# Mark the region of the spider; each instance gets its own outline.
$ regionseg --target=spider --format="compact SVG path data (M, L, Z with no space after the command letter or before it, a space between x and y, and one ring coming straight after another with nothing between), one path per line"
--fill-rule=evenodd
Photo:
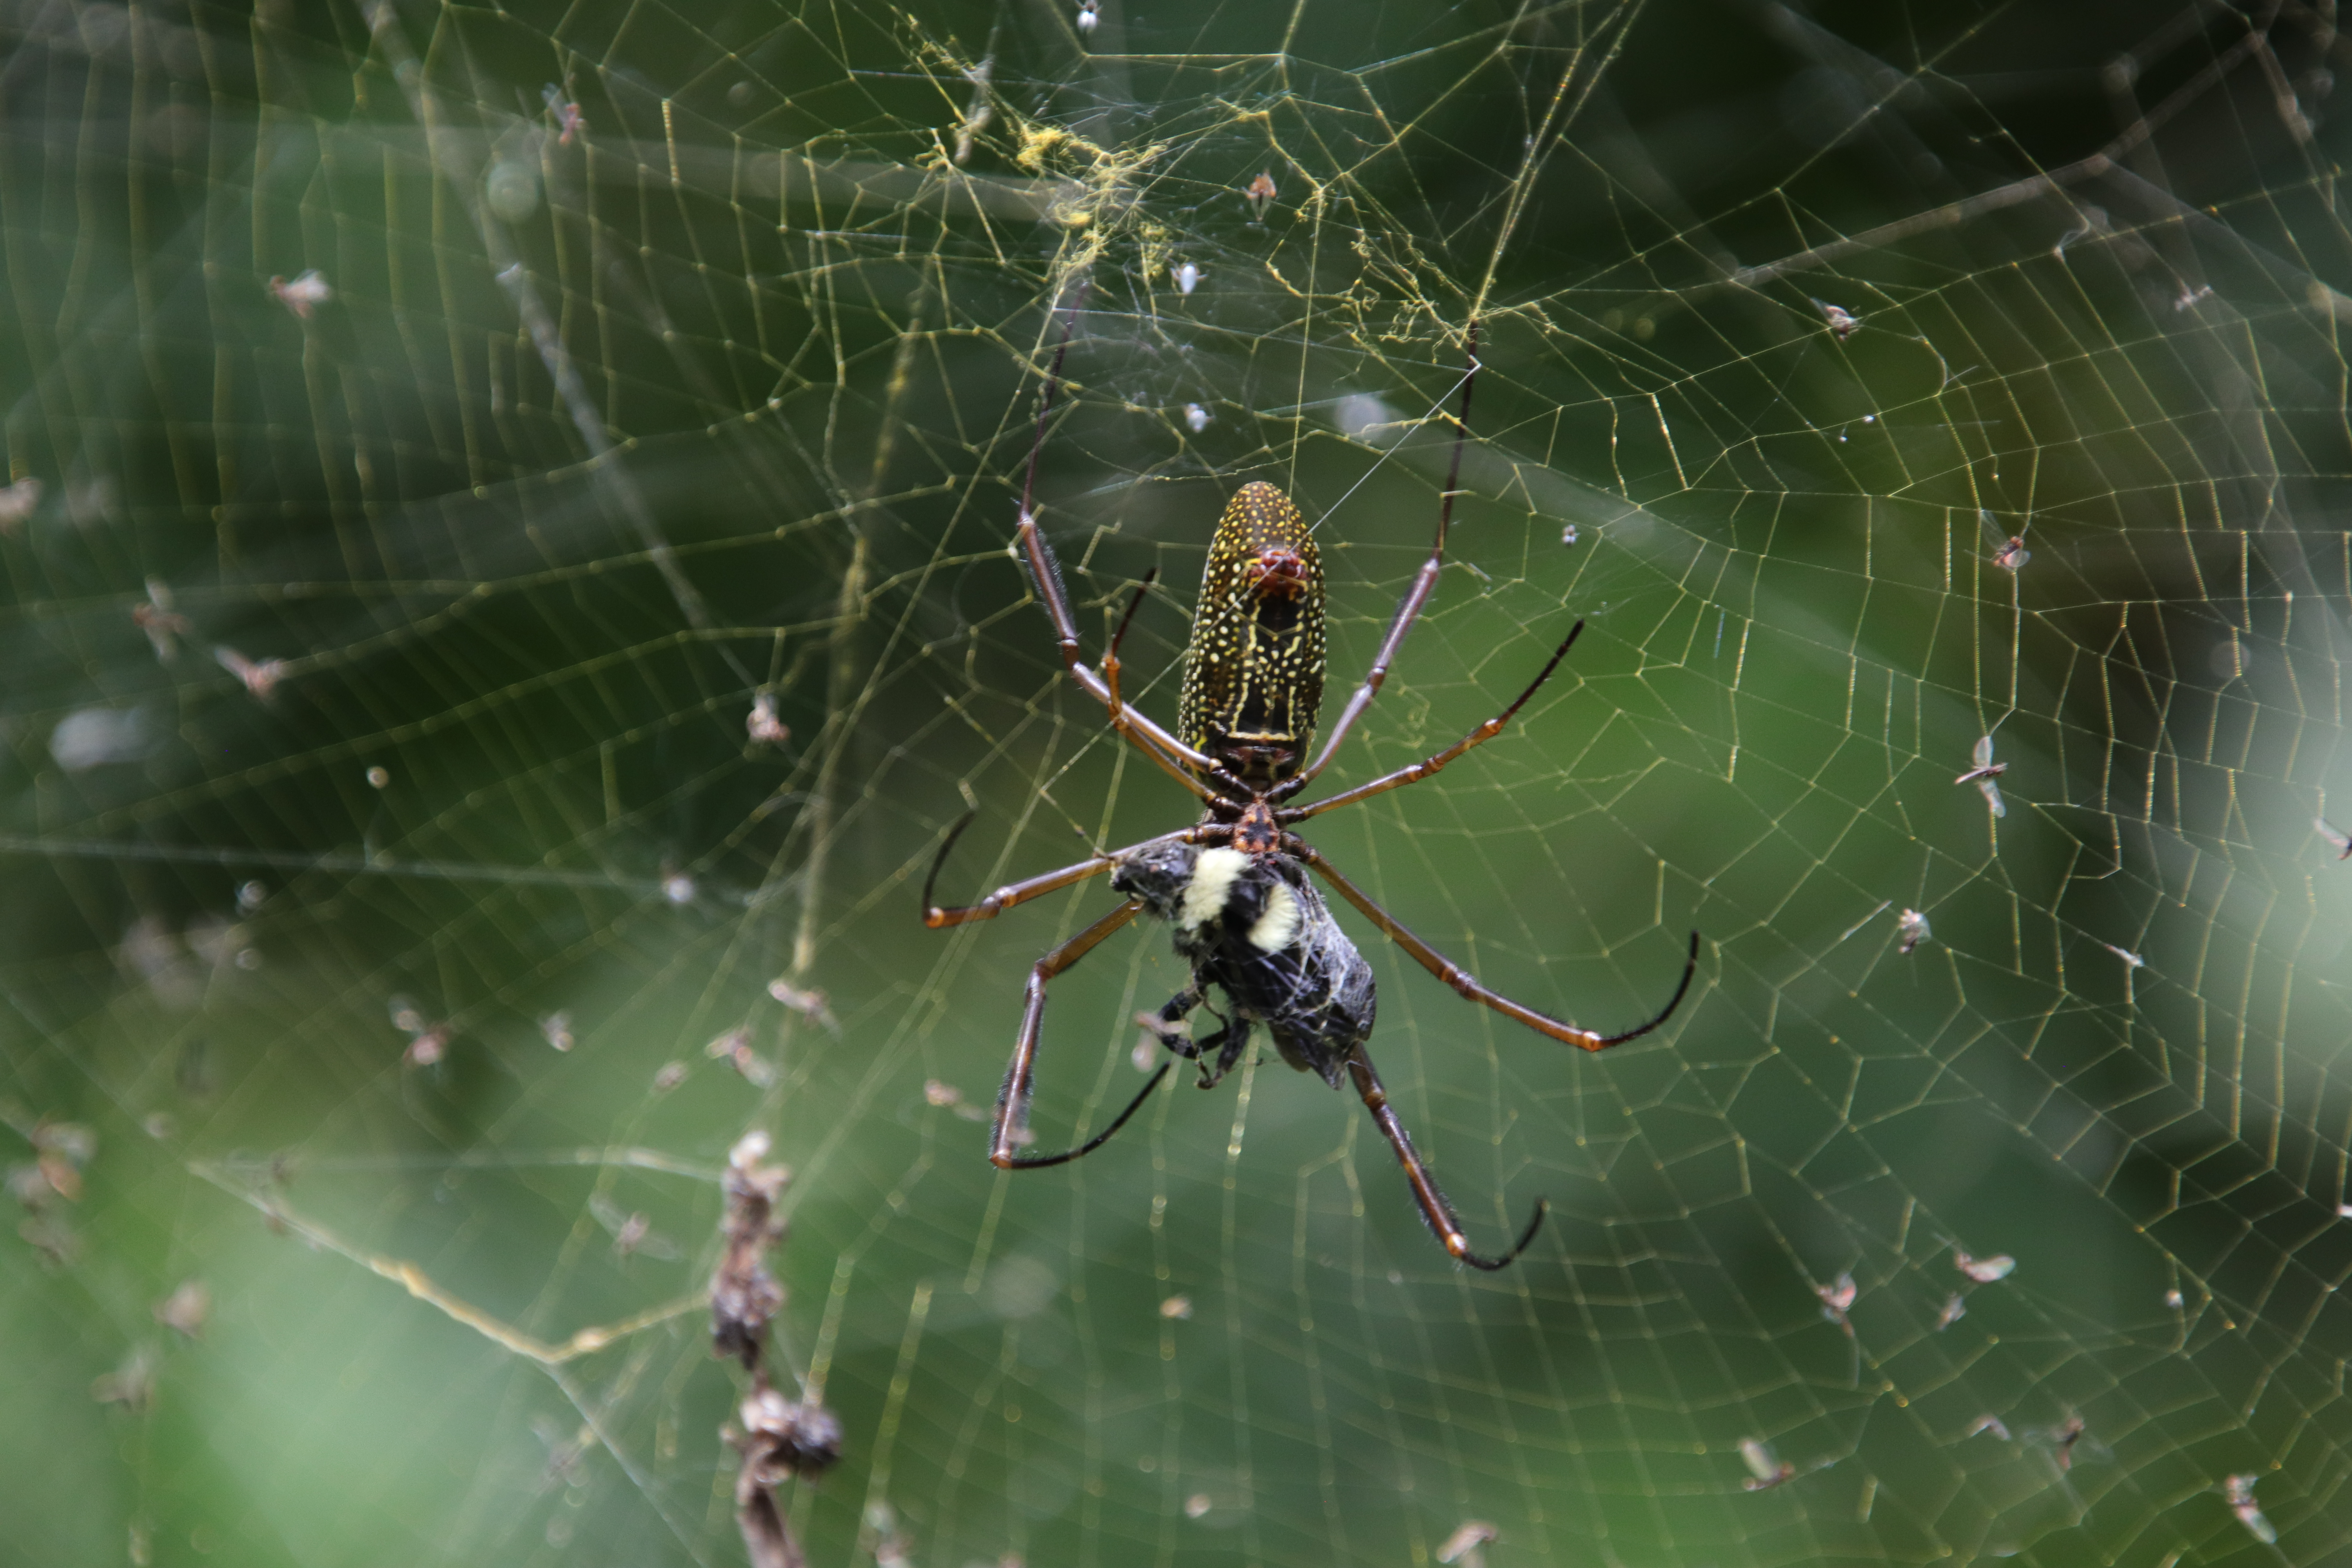
M1565 1023L1492 991L1414 935L1294 831L1298 823L1427 777L1498 733L1556 669L1583 627L1580 619L1528 686L1500 713L1427 759L1304 805L1288 805L1322 772L1383 682L1403 640L1437 584L1458 480L1478 354L1472 323L1450 473L1431 551L1399 605L1372 664L1312 762L1307 761L1325 678L1324 584L1317 545L1296 507L1271 483L1245 484L1224 511L1211 547L1190 638L1176 733L1122 701L1118 649L1151 580L1138 588L1097 670L1085 661L1066 589L1034 509L1035 478L1073 323L1066 320L1043 394L1018 518L1016 545L1054 626L1066 675L1104 706L1112 729L1201 801L1196 825L1000 888L971 906L941 907L934 898L940 871L973 815L965 815L944 837L923 888L923 922L933 930L991 919L1018 905L1107 872L1124 901L1031 966L1022 1024L993 1116L990 1159L1002 1169L1061 1165L1096 1151L1127 1122L1174 1067L1168 1061L1103 1131L1062 1153L1024 1154L1047 984L1143 912L1169 922L1191 979L1173 999L1137 1020L1176 1057L1197 1062L1200 1088L1213 1088L1243 1056L1254 1029L1264 1026L1290 1067L1317 1073L1334 1089L1349 1079L1400 1161L1423 1219L1452 1258L1484 1271L1504 1268L1529 1246L1548 1210L1543 1199L1508 1252L1490 1257L1473 1251L1458 1217L1392 1108L1366 1047L1377 1009L1372 971L1326 907L1309 871L1454 991L1556 1040L1594 1052L1650 1034L1676 1011L1695 976L1700 939L1694 931L1681 980L1664 1009L1637 1026L1609 1036ZM1184 1021L1198 1008L1221 1020L1214 1033L1194 1041Z

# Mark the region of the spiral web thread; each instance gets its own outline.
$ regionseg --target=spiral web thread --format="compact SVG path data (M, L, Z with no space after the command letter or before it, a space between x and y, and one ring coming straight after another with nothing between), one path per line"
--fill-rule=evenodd
M16 907L0 955L26 1240L10 1309L47 1338L58 1421L121 1459L57 1539L236 1547L247 1561L735 1561L727 1378L703 1321L726 1149L757 1125L793 1167L778 1361L843 1416L848 1458L786 1508L814 1562L1320 1562L2331 1561L2347 1552L2345 931L2345 351L2352 276L2325 92L2342 47L2325 7L2193 8L2124 20L1919 14L1843 30L1782 8L1534 7L1486 19L1244 13L724 7L724 19L640 3L572 9L40 7L18 17L0 201L12 290L0 849ZM1429 543L1471 319L1482 358L1450 565L1332 784L1433 752L1502 706L1580 615L1587 635L1508 732L1439 776L1313 825L1317 846L1421 934L1513 997L1597 1027L1646 1016L1698 928L1701 981L1659 1037L1587 1060L1464 1005L1346 915L1382 983L1374 1056L1482 1247L1546 1195L1556 1218L1515 1268L1469 1277L1432 1244L1360 1109L1265 1061L1202 1098L1179 1080L1099 1153L1055 1174L999 1174L981 1155L1026 963L1110 906L1099 881L949 937L919 929L914 889L967 799L982 814L946 875L971 894L1185 822L1190 805L1063 676L1039 603L1006 554L1059 303L1076 326L1039 495L1089 647L1159 569L1124 650L1129 698L1167 721L1210 520L1245 479L1283 483L1316 521L1333 580L1332 689L1357 679ZM1047 1140L1097 1127L1134 1091L1132 1017L1183 978L1149 931L1055 982L1035 1124ZM184 1278L214 1302L198 1342L148 1310ZM1960 775L1988 734L2005 816Z

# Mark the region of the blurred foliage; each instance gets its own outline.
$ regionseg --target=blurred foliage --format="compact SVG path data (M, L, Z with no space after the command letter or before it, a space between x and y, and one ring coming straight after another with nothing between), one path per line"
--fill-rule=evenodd
M2344 1458L2345 900L2316 813L2342 769L2344 244L2327 11L2130 5L1170 7L806 7L24 6L5 21L6 479L0 499L0 1092L22 1228L0 1258L15 1548L27 1562L735 1562L730 1373L706 1339L724 1152L755 1124L793 1168L777 1351L843 1417L845 1462L786 1502L814 1563L1424 1563L1481 1519L1486 1562L2267 1561L2247 1496L2298 1563L2341 1556ZM1160 573L1125 647L1129 696L1168 719L1209 520L1242 479L1277 479L1317 518L1333 577L1335 707L1429 546L1470 320L1483 324L1465 493L1437 595L1335 780L1424 756L1502 706L1580 616L1585 639L1507 735L1431 781L1316 824L1315 842L1424 936L1528 1004L1606 1027L1654 1008L1696 925L1702 982L1659 1037L1587 1060L1473 1010L1381 950L1382 1072L1483 1246L1546 1195L1556 1217L1517 1268L1469 1277L1433 1247L1360 1107L1266 1062L1202 1098L1180 1083L1085 1163L1009 1176L984 1161L985 1116L1034 958L1109 906L1098 883L948 937L913 918L919 879L967 798L982 812L941 884L956 898L1187 820L1187 797L1113 742L1007 552L1043 369L1069 320L1068 386L1036 482L1092 654L1147 572ZM1097 1124L1133 1091L1131 1018L1182 978L1148 931L1056 981L1035 1124L1049 1142ZM1950 780L1994 732L2009 816ZM1954 1254L2017 1261L1979 1285Z

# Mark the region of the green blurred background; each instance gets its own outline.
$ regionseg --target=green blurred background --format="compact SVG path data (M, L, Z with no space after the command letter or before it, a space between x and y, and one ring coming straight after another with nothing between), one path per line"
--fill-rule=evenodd
M844 1464L784 1500L814 1563L1427 1563L1476 1520L1486 1563L2347 1562L2346 930L2344 702L2347 247L2330 8L2132 4L1129 6L1055 5L362 6L21 5L4 17L6 462L0 516L0 1097L19 1230L0 1250L0 1447L14 1561L299 1564L740 1562L722 1424L740 1384L707 1350L724 1152L756 1126L793 1170L776 1355L842 1415ZM1706 937L1693 994L1656 1037L1588 1058L1467 1007L1353 921L1382 983L1376 1058L1483 1247L1546 1196L1555 1217L1514 1269L1468 1275L1433 1245L1360 1106L1270 1060L1201 1096L1181 1080L1083 1163L1005 1175L983 1153L1027 963L1111 905L1097 883L952 934L920 928L916 893L947 825L979 807L942 886L956 899L1187 821L1186 795L1111 742L1007 552L1057 299L1081 301L1038 488L1092 655L1144 574L1160 574L1125 647L1129 693L1166 722L1211 521L1244 479L1276 479L1316 519L1332 577L1334 709L1428 547L1471 319L1485 334L1451 565L1335 782L1410 762L1496 710L1580 616L1588 633L1512 731L1437 778L1316 824L1317 845L1415 929L1512 996L1601 1028L1645 1017L1671 992L1687 930ZM1130 1018L1182 981L1160 932L1121 937L1055 984L1035 1125L1049 1143L1097 1125L1138 1086ZM1993 733L2008 816L1951 781ZM2016 1268L1979 1285L1955 1251Z

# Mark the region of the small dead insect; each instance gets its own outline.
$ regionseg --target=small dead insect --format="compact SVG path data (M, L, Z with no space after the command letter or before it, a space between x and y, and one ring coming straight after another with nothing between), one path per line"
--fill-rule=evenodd
M1168 1297L1160 1303L1159 1313L1164 1319L1174 1321L1189 1321L1193 1313L1193 1307L1189 1296L1179 1294Z
M1211 422L1211 416L1199 403L1192 403L1185 406L1184 415L1189 427L1196 434L1203 432Z
M1738 1450L1751 1475L1743 1483L1743 1490L1759 1492L1773 1489L1792 1479L1795 1473L1794 1466L1779 1459L1766 1444L1757 1438L1744 1437L1738 1441Z
M926 1080L924 1090L926 1102L933 1107L951 1110L960 1119L975 1122L988 1120L990 1112L967 1101L960 1089L954 1086L935 1079Z
M2177 313L2189 310L2213 295L2214 290L2210 285L2203 285L2191 289L2185 284L2174 301L2174 308Z
M548 111L559 128L558 146L569 146L584 132L585 124L584 116L579 104L570 100L566 90L551 82L542 87L542 99Z
M408 998L395 995L387 1004L389 1016L394 1026L409 1037L409 1044L402 1058L406 1064L420 1067L433 1066L444 1059L453 1033L450 1024L429 1022Z
M1858 1287L1851 1273L1842 1273L1832 1285L1815 1288L1815 1292L1822 1303L1822 1317L1837 1325L1851 1337L1854 1333L1847 1315L1858 1296Z
M796 987L786 978L780 977L770 982L768 991L771 997L787 1008L836 1035L840 1033L839 1022L830 1010L826 994L819 989Z
M2224 1483L2224 1497L2232 1512L2245 1528L2259 1541L2266 1544L2275 1543L2277 1537L2276 1528L2269 1521L2253 1496L2252 1489L2260 1478L2258 1473L2242 1473L2227 1477Z
M179 650L176 637L189 634L194 626L187 617L174 612L173 594L167 584L152 575L144 581L148 598L131 608L132 619L149 639L159 661L168 663L176 658Z
M156 1390L159 1356L153 1345L142 1344L133 1349L113 1371L95 1378L90 1386L90 1397L100 1404L120 1404L135 1412L146 1410L153 1402Z
M1990 1434L2003 1441L2011 1441L2011 1434L2003 1422L1990 1414L1986 1414L1978 1418L1964 1437L1972 1437L1979 1435Z
M2048 1434L2053 1447L2053 1458L2061 1473L2071 1470L2076 1446L2084 1436L2085 1425L2080 1415L2070 1415Z
M2174 1310L2181 1310L2185 1306L2185 1299L2182 1292L2178 1288L2166 1290L2163 1300L2166 1307Z
M1842 307L1815 298L1813 302L1822 313L1835 341L1842 343L1852 338L1863 326L1862 320Z
M682 1249L652 1229L649 1216L641 1211L623 1211L618 1205L601 1195L591 1195L588 1205L593 1217L613 1237L612 1252L619 1258L640 1255L661 1261L676 1261L683 1257Z
M1948 1328L1966 1315L1965 1299L1958 1293L1951 1293L1938 1315L1936 1329L1938 1332Z
M570 1052L576 1043L572 1031L571 1016L565 1011L558 1011L540 1018L539 1025L542 1037L550 1047L559 1052Z
M152 1315L157 1322L191 1340L201 1338L209 1317L212 1303L208 1289L200 1279L189 1279L182 1283L169 1296L152 1305Z
M651 1088L656 1094L665 1094L676 1089L685 1081L689 1072L688 1063L673 1060L661 1067L653 1078Z
M304 271L290 280L274 274L268 280L269 292L299 320L309 321L317 308L332 298L333 290L316 268Z
M1082 37L1090 37L1098 24L1098 0L1078 0L1076 20L1076 29Z
M2314 817L2314 827L2323 839L2337 851L2336 857L2339 861L2352 858L2352 837L2336 828L2323 816Z
M698 895L697 884L690 875L673 867L665 867L660 877L660 888L663 899L674 907L684 908L693 904Z
M776 694L763 691L756 694L746 724L749 740L752 744L782 744L789 739L792 731L779 720Z
M1475 1519L1465 1521L1448 1537L1436 1552L1436 1561L1442 1564L1461 1564L1463 1568L1485 1568L1483 1546L1498 1539L1498 1530L1492 1522Z
M1921 911L1906 908L1901 911L1898 921L1898 952L1906 956L1932 936L1928 920Z
M252 660L226 645L214 648L215 660L238 679L254 699L266 702L271 700L278 687L289 671L287 661L277 658Z
M1986 801L1990 816L1997 819L2006 816L2005 804L1996 780L2006 772L2008 763L1993 762L1994 742L1990 734L1979 738L1972 751L1973 766L1954 779L1955 785L1975 783Z
M1181 296L1190 296L1197 287L1202 275L1198 266L1188 260L1180 264L1173 269L1172 276Z
M2129 969L2137 970L2145 966L2146 961L2142 955L2105 942L2099 942L2099 945L2124 962Z
M716 1037L706 1045L706 1055L712 1059L728 1061L746 1081L760 1089L768 1087L775 1081L774 1066L756 1052L752 1045L752 1032L749 1026L742 1026Z
M1262 221L1267 209L1277 198L1276 186L1269 172L1261 172L1251 183L1244 195L1252 207L1255 220Z
M0 489L0 537L11 537L37 508L43 490L43 482L37 477L26 476Z
M2006 1255L1979 1258L1956 1247L1953 1253L1955 1266L1970 1279L1979 1284L1996 1282L2008 1277L2016 1268L2015 1258Z
M1197 1520L1206 1516L1214 1507L1213 1500L1207 1492L1191 1494L1186 1500L1183 1508L1187 1518Z
M40 1177L54 1193L68 1201L79 1201L83 1189L80 1173L93 1161L97 1149L96 1133L83 1123L43 1121L35 1127L29 1140L36 1152L36 1166Z
M2031 552L2026 548L2024 537L2027 528L2022 524L2013 535L2007 531L1990 510L1980 509L1979 512L1979 526L1992 548L1991 560L1996 566L2013 574L2021 570L2031 559Z

